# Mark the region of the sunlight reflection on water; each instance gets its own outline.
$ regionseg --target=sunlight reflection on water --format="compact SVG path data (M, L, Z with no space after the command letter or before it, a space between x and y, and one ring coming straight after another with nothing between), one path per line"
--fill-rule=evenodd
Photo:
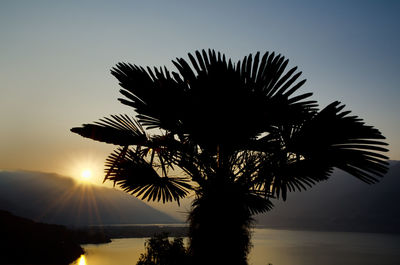
M86 265L86 262L85 255L81 255L80 259L79 257L79 261L78 265Z
M86 259L85 255L81 255L77 260L70 264L73 265L87 265L86 260Z
M110 265L114 264L123 265L128 265L136 264L139 258L140 254L144 252L145 250L144 244L147 238L123 238L121 239L112 239L111 243L95 245L95 244L82 245L85 251L85 263L81 264L90 265ZM70 265L81 265L78 260Z

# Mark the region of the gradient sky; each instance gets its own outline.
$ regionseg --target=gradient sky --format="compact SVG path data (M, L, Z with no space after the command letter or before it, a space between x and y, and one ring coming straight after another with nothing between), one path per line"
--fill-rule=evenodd
M53 172L76 177L82 169L88 167L95 171L95 182L101 182L104 159L113 148L109 145L92 141L71 133L68 129L113 114L123 113L132 114L132 110L117 101L119 86L108 70L118 62L123 61L145 66L166 66L172 68L170 61L176 57L187 57L187 52L205 48L215 48L237 61L249 53L275 51L290 59L290 66L298 66L307 80L302 92L312 92L322 107L335 100L342 101L355 114L382 131L390 145L390 159L400 160L400 73L400 1L150 1L2 1L0 3L0 169L21 169Z

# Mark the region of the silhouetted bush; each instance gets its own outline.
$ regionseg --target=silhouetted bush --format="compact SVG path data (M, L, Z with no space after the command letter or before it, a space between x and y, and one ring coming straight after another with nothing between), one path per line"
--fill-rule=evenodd
M188 265L190 260L190 256L187 250L184 245L182 238L178 237L170 241L166 232L161 234L157 234L152 237L146 241L145 245L146 249L144 254L141 254L140 258L136 265Z

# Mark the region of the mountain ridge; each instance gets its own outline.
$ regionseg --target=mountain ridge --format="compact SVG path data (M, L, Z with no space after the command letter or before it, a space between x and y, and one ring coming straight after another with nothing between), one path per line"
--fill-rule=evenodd
M290 193L286 202L274 200L275 207L266 214L255 216L256 224L263 227L282 229L369 232L400 233L400 206L397 202L399 198L398 191L400 187L400 161L391 161L389 173L378 183L373 185L365 184L342 171L336 170L329 180L322 182L303 192ZM183 221L172 218L166 214L154 209L136 198L122 191L103 187L94 186L92 191L84 189L84 185L75 185L72 179L55 174L26 171L0 171L0 209L8 210L17 215L38 221L76 226L83 225L134 224L167 223L179 223ZM40 200L47 192L47 198L57 198L57 200ZM75 218L71 218L71 209L79 209L80 206L81 211L75 210ZM97 204L102 205L100 213L96 213L95 208ZM182 207L190 206L187 201ZM40 179L43 175L48 177Z
M177 220L165 213L155 209L134 197L122 191L114 189L87 184L79 185L71 178L52 173L48 173L29 171L0 171L0 209L9 211L19 216L31 219L35 221L73 226L120 224L175 223L179 222Z

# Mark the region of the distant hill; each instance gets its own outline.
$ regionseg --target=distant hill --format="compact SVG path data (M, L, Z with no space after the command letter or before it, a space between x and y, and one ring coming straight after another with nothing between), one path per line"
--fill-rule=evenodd
M87 185L79 185L73 179L54 174L37 172L19 171L0 171L0 209L8 211L16 215L31 219L37 221L48 223L61 224L69 226L79 226L109 224L139 224L162 223L175 223L179 221L162 212L154 209L136 198L124 192L118 190L86 184Z
M275 206L272 211L255 217L257 224L271 228L346 231L375 232L400 233L400 172L400 161L392 161L389 172L378 184L368 185L341 171L335 171L329 180L318 184L306 191L290 193L286 202L274 201ZM179 221L160 211L154 209L136 198L121 191L95 186L79 186L70 178L62 177L58 175L35 172L12 172L2 171L0 175L0 209L7 210L17 215L33 219L37 221L75 226L94 224L125 224L175 223ZM189 204L183 206L189 209Z
M400 161L392 161L390 165L390 169L388 173L378 184L368 185L341 171L336 171L328 181L320 183L306 191L290 193L286 202L279 201L275 201L275 206L273 210L265 214L256 217L258 224L271 228L305 229L320 230L373 232L400 233Z

